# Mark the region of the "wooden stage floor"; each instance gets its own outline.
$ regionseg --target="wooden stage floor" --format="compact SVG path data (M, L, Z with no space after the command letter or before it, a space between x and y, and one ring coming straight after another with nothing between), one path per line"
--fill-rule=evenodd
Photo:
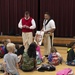
M19 69L20 75L56 75L56 72L65 68L71 68L75 73L75 67L73 66L67 66L63 61L63 63L57 66L56 67L56 71L52 72L46 72L48 71L44 72L40 72L36 71L32 72L23 72L20 70ZM65 47L56 47L58 51L62 56L64 60L65 62L66 60L67 52L67 48ZM45 47L41 46L41 50L42 56L44 53L44 48ZM4 61L2 60L4 59L0 59L0 62ZM0 73L0 75L3 75L3 73ZM47 63L47 60L44 62ZM75 75L75 74L74 73L74 75Z

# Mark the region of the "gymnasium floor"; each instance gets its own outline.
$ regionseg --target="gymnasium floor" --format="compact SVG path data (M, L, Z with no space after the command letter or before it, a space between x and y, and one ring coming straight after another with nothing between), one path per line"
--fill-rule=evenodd
M48 71L42 72L35 71L31 72L23 72L20 70L19 69L20 75L56 75L56 72L65 68L71 68L74 72L75 74L75 67L73 66L67 66L63 61L63 63L57 66L56 67L56 71L52 72L46 72ZM66 54L67 50L67 48L65 47L56 47L59 53L61 53L61 54L63 58L65 62L66 60L67 52ZM41 48L41 52L43 56L44 51L44 47L42 45ZM3 59L0 59L0 61L1 63ZM3 73L0 73L0 75L3 75ZM45 64L47 61L46 59Z

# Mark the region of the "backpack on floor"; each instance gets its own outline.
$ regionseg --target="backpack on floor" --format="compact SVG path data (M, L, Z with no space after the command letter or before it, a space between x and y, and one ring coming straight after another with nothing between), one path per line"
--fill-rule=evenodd
M68 68L66 68L62 70L57 72L56 75L73 75L73 73L72 69Z
M56 70L55 66L51 65L43 64L41 66L36 69L41 72L44 71L55 71Z

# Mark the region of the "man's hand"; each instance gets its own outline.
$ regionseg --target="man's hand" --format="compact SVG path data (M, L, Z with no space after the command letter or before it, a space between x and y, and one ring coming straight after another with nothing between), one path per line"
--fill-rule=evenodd
M44 31L45 34L49 32L48 31Z
M29 26L23 25L22 28L25 28L30 29L30 27Z
M30 29L30 27L28 26L25 27L28 29Z
M26 25L23 25L22 28L26 28Z
M44 31L43 27L41 30L42 31Z

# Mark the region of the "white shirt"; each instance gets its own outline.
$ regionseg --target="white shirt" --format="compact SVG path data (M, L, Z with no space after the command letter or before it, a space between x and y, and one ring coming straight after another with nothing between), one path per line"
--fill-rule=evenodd
M44 20L43 23L43 27L44 31L48 31L49 30L57 28L55 27L55 23L53 19L52 19L47 23L49 24L45 25L46 24L48 20Z
M35 29L36 28L36 24L34 19L32 19L31 22L32 26L30 26L30 29ZM18 28L22 29L22 19L21 19L18 25Z

